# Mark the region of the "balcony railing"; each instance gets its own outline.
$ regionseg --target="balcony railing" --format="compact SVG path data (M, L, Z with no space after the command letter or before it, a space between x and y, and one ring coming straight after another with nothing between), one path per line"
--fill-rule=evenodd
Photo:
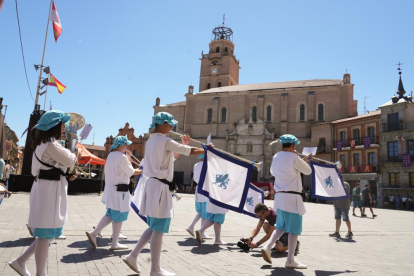
M383 132L387 132L403 130L414 129L414 123L409 123L400 122L396 123L392 123L394 124L388 123L383 124Z
M370 165L366 164L368 165L349 166L344 166L339 170L341 174L342 173L351 173L349 174L356 173L379 173L380 171L380 166L376 165Z
M342 147L350 147L351 145L351 141L354 140L355 140L355 146L364 145L364 141L365 137L360 137L358 138L340 139L338 140L341 141L342 141ZM370 138L370 144L379 144L379 136L365 136ZM333 145L336 149L337 145L337 141L334 141L334 145Z

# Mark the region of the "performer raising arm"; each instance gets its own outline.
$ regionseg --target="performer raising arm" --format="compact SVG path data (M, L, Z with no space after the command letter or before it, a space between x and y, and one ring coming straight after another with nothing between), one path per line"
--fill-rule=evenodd
M32 159L32 167L31 171L35 178L30 195L30 212L28 226L34 229L33 236L37 238L23 254L9 263L12 268L21 275L26 276L31 276L26 267L26 263L31 256L35 254L37 276L47 276L47 259L49 244L52 239L57 238L62 234L63 227L66 221L67 213L67 187L68 183L65 174L68 168L73 166L77 156L67 149L63 148L60 143L60 139L65 129L65 123L69 121L70 117L57 110L53 110L45 113L40 119L36 128L35 138L32 142L32 147L34 151ZM74 180L77 176L72 176L68 180ZM77 157L81 155L80 149Z
M174 275L176 274L163 270L160 265L162 242L164 233L168 233L173 212L172 193L173 187L169 188L173 180L174 162L181 154L187 155L199 155L204 153L204 150L200 148L194 148L189 146L190 140L189 136L181 136L182 145L172 139L166 136L178 122L174 119L172 115L166 112L160 112L154 115L152 124L151 126L154 130L146 144L143 167L145 168L143 174L146 180L142 182L142 186L141 202L139 209L141 215L147 216L148 229L144 231L135 247L133 251L122 260L133 270L139 274L140 269L137 263L137 259L139 254L146 244L150 241L151 261L151 269L150 276L159 276Z
M97 247L96 239L99 233L108 225L112 223L113 232L112 237L112 242L110 250L119 250L126 249L129 247L118 243L119 236L122 226L122 222L127 220L129 212L130 201L129 184L131 175L138 175L142 173L142 171L138 169L134 169L131 164L131 152L127 150L127 146L133 143L128 140L126 136L117 136L114 140L111 150L107 158L105 168L105 188L102 201L106 205L107 211L95 229L91 232L86 232L87 237L94 248Z
M302 189L302 183L300 173L307 175L311 174L311 168L307 163L308 157L301 159L295 150L295 145L301 143L296 137L290 134L285 134L279 138L278 142L282 144L282 151L277 153L273 158L270 170L271 174L275 177L274 188L276 192L274 203L274 208L277 213L276 228L267 243L261 251L265 261L272 264L271 255L271 248L284 232L289 232L288 243L288 256L284 267L291 268L297 268L304 269L308 267L294 259L294 254L298 238L302 231L302 216L306 212L301 195Z

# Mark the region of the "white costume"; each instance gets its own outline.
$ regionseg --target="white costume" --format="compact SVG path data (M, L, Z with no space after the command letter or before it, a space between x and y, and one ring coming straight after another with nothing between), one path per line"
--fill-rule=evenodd
M130 184L130 178L135 171L127 157L124 153L117 151L113 151L108 155L105 166L105 187L102 199L102 201L106 206L108 208L122 212L126 212L129 211L130 205L130 195L129 191L123 192L117 192L117 184Z
M306 213L305 207L303 201L302 196L297 194L281 193L277 193L280 191L292 191L301 193L303 189L301 179L300 173L307 175L311 174L312 171L309 165L304 161L295 153L283 151L279 151L273 158L273 161L270 170L271 174L275 177L274 188L276 192L274 203L274 208L275 210L279 209L288 212L295 213L302 215Z
M200 161L194 165L193 173L193 177L194 181L198 184L200 179L201 172L203 164L203 161ZM198 202L207 202L208 200L208 198L207 197L203 195L198 193L196 188L195 197L195 201Z
M170 182L173 180L174 166L174 153L177 153L189 156L191 152L191 147L186 145L180 144L163 134L159 133L152 133L146 144L145 151L145 155L143 176L143 187L139 209L141 215L157 218L173 218L173 209L172 194L169 190L169 186L152 177L160 179L165 179Z
M53 181L36 178L31 190L30 197L30 212L28 225L32 228L59 228L63 227L66 221L67 213L67 187L68 183L66 177L61 175L59 181ZM32 158L32 174L36 177L38 176L40 169L45 170L49 170L50 168L43 165L38 161L34 154L43 162L60 169L64 172L75 164L76 156L67 149L63 148L61 144L56 139L52 138L50 143L41 143L41 145L37 146Z

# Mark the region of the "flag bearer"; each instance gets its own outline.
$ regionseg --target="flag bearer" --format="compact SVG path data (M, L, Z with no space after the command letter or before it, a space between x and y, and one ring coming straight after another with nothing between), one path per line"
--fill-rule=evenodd
M26 267L27 260L34 254L36 262L36 275L41 276L47 276L47 258L50 241L61 236L66 220L67 214L67 190L68 182L66 178L67 169L72 167L76 161L77 155L64 148L60 143L60 139L65 129L65 125L71 118L59 110L52 110L43 114L35 128L34 138L32 142L33 154L31 171L35 178L30 195L30 209L28 226L33 229L33 236L37 238L21 256L8 263L18 274L25 276L31 276ZM77 176L71 176L68 180L74 180ZM77 157L81 155L80 149Z
M189 147L190 141L189 136L181 136L182 145L172 139L166 136L178 122L174 119L172 115L166 112L160 112L154 115L151 127L154 130L146 144L145 151L145 160L143 165L144 169L143 176L147 178L142 184L142 197L139 209L141 215L147 216L148 229L144 231L135 247L133 251L122 260L133 270L139 274L140 270L137 261L138 255L147 243L150 242L151 260L151 269L150 276L157 276L176 275L161 268L160 262L163 234L169 232L170 223L173 216L173 211L172 194L175 184L173 184L174 162L181 154L187 155L199 155L204 153L204 149Z
M309 157L300 158L295 150L295 146L301 143L295 136L286 133L279 138L278 143L282 143L282 151L278 152L273 158L270 170L271 174L275 177L274 188L276 192L274 203L274 208L277 213L276 228L267 243L261 251L265 261L272 264L271 255L271 248L284 232L289 232L288 243L288 256L284 267L291 268L304 269L308 267L301 263L294 258L294 254L298 238L302 231L302 217L306 211L301 195L302 189L302 183L300 173L307 175L311 174L311 167L306 163Z
M112 223L113 232L110 250L121 250L126 249L129 247L118 242L120 233L122 226L122 222L127 220L130 206L130 198L129 187L130 177L141 174L143 172L138 169L134 169L131 163L131 152L127 150L127 146L133 143L128 140L126 136L117 136L114 140L111 150L107 158L105 166L105 188L102 201L106 205L107 209L106 213L93 231L85 233L94 248L97 247L96 239L99 233L107 226Z

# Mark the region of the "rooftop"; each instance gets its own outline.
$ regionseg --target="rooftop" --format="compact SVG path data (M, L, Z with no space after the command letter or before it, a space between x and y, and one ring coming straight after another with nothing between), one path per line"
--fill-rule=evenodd
M184 106L186 105L186 101L180 101L182 102L178 102L165 105L159 105L162 107L177 106Z
M104 146L100 146L87 144L82 144L86 149L91 150L105 151L105 147Z
M336 86L344 84L342 79L315 79L313 80L286 81L284 82L260 83L256 84L246 84L221 87L214 88L200 92L197 94L218 93L222 93L244 91L255 91L266 90L285 89L289 89L311 87Z
M376 110L372 112L371 112L356 116L347 118L334 121L331 122L333 123L340 123L355 120L367 118L377 116L381 114L381 110Z

